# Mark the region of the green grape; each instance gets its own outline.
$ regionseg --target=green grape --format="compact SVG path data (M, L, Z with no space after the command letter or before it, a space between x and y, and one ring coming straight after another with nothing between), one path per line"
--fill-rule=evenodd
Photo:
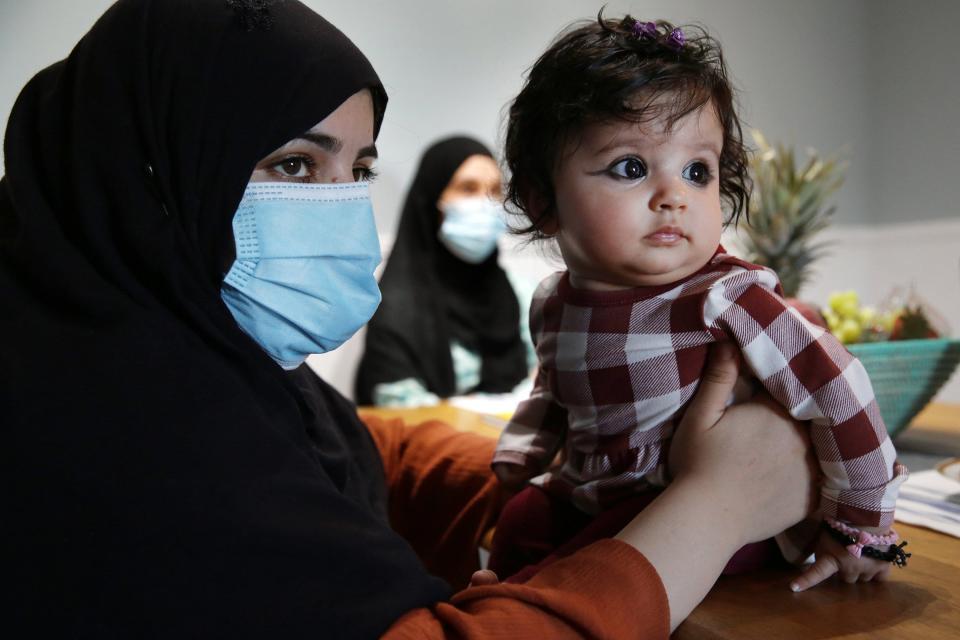
M844 296L843 292L831 292L828 297L828 308L836 312L842 301Z
M852 318L856 316L859 304L859 300L855 291L850 290L838 294L835 299L831 301L831 307L843 318Z
M893 311L889 311L881 315L879 319L878 324L883 331L889 334L893 330L896 320L902 311L899 309Z
M854 318L847 318L842 321L836 336L844 344L849 344L857 342L860 338L862 334L862 327Z

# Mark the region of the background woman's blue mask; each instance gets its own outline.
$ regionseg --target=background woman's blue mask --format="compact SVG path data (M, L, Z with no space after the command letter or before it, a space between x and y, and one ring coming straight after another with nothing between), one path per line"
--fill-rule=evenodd
M453 254L468 263L477 264L489 257L497 247L497 241L506 229L503 207L493 200L485 197L459 199L441 206L444 216L438 234L439 241Z
M280 182L249 183L233 220L233 229L236 245L236 260L224 279L221 292L223 299L241 328L247 333L283 368L292 369L300 365L309 354L323 353L337 348L368 321L382 298L373 272L382 259L367 183L329 184L303 184Z

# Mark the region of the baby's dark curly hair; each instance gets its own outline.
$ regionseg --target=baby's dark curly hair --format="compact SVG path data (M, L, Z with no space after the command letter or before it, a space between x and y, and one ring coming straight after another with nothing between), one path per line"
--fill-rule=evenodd
M620 120L641 124L662 120L669 131L681 118L711 102L724 131L723 147L719 162L720 193L727 210L727 223L735 223L741 214L748 215L751 181L748 172L748 151L742 140L742 129L719 43L698 26L682 26L685 41L681 47L674 32L676 27L668 22L642 23L627 15L621 20L604 19L602 9L595 22L572 26L556 40L529 70L524 87L510 106L506 130L504 156L510 176L507 188L507 203L527 217L528 225L515 231L537 240L546 237L542 229L557 215L553 174L564 148L587 124ZM527 199L533 193L547 206L541 211L531 211Z

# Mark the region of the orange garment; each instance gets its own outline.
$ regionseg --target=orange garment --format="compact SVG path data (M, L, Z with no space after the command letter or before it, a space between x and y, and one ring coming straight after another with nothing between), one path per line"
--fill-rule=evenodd
M659 576L644 556L625 543L610 539L597 542L545 568L524 584L503 584L463 589L448 602L408 612L387 631L384 638L542 639L585 638L667 638L669 633L669 610L666 594ZM460 432L436 420L408 428L399 420L364 419L380 451L384 463L389 495L389 509L392 527L409 541L429 570L449 581L456 589L465 586L477 566L476 551L481 536L494 521L499 504L496 480L488 468L496 441L475 434Z

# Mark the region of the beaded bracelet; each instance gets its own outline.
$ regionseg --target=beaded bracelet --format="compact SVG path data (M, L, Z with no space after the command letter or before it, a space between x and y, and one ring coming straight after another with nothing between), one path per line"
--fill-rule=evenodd
M854 541L846 546L847 550L854 557L859 558L864 547L868 545L889 545L897 542L899 538L896 532L892 530L887 535L878 535L867 532L848 525L831 517L827 516L824 521L833 529L840 532L853 539Z
M862 537L852 535L831 525L830 519L822 522L822 527L836 540L847 548L848 552L858 558L861 554L874 559L892 563L901 568L907 566L907 559L913 555L902 550L909 543L902 541L899 545L891 544L899 539L895 531L885 536L878 536L848 527L834 520L838 524L849 530L868 536L873 539L872 544L889 544L888 549L884 551L867 545L872 541L861 542Z

